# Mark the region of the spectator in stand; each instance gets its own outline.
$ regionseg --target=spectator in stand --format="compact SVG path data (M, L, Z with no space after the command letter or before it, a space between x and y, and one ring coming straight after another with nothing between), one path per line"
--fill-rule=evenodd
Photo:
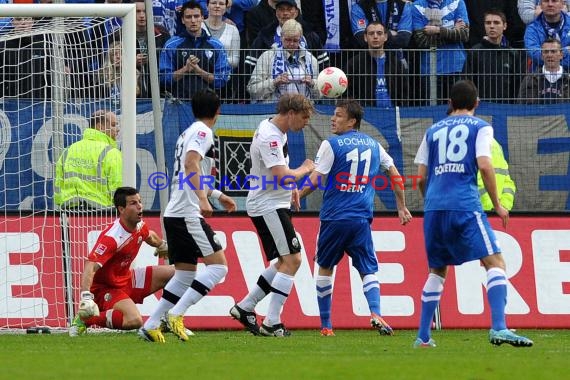
M520 81L520 76L524 71L523 59L518 51L511 48L509 42L504 34L507 28L506 14L498 10L490 10L485 13L484 20L486 34L479 43L475 45L469 50L464 72L475 84L479 91L481 100L500 103L515 103Z
M244 83L240 85L240 76L238 72L238 66L240 62L240 54L241 40L240 33L237 27L231 23L231 20L224 20L224 15L229 8L230 0L208 0L207 4L209 16L203 23L203 28L213 37L219 40L223 45L225 49L229 64L231 67L233 74L224 89L222 98L226 101L231 101L235 99L244 98L246 94L238 95L238 90L246 85Z
M258 5L251 9L246 15L246 37L247 47L251 47L254 41L262 28L269 24L277 22L277 19L275 13L275 4L277 0L261 0Z
M233 70L239 65L240 45L240 35L237 27L224 21L224 15L228 9L230 0L207 0L207 5L209 14L208 18L204 20L203 27L213 37L217 39L221 42L225 49L228 61Z
M136 0L136 32L137 42L136 61L137 69L140 74L140 91L138 96L141 98L151 98L151 89L150 72L148 59L149 57L148 50L149 46L148 41L147 31L146 8L144 0ZM167 30L163 27L159 25L154 25L154 31L157 60L166 42L170 37Z
M541 59L541 46L549 37L560 41L563 51L563 55L562 66L566 69L570 69L570 17L567 13L563 12L564 5L563 0L541 0L540 4L542 11L536 20L527 25L524 40L527 51L532 60L532 71L538 70L544 62Z
M517 3L518 13L520 17L524 24L528 24L534 21L542 12L542 8L540 5L540 0L518 0ZM565 0L565 6L563 9L566 13L570 8L570 0Z
M480 42L485 35L484 15L487 11L496 10L503 12L505 14L508 27L505 34L512 46L520 49L524 48L524 34L526 25L523 23L518 14L516 0L464 0L467 10L470 23L469 38L468 46L471 47Z
M189 1L183 5L181 9L182 21L186 29L180 34L169 39L161 53L160 62L160 80L166 91L179 98L190 99L197 90L209 87L219 89L225 86L229 79L231 68L228 63L224 47L220 41L208 35L206 31L202 29L203 17L203 12L199 2Z
M92 71L96 71L100 68L107 50L112 43L120 40L120 29L122 26L122 19L118 17L96 17L92 18L86 18L87 36L89 48L88 49L88 53L90 57L90 68ZM105 0L105 4L117 4L122 3L122 0Z
M364 106L373 106L385 108L391 108L397 105L402 105L407 98L408 79L408 69L397 56L399 52L383 50L388 37L385 26L377 21L372 21L365 29L364 38L369 49L360 52L348 62L349 81L348 94L349 98L358 99Z
M411 2L404 0L360 0L352 5L351 20L351 25L352 31L360 47L367 47L367 43L364 38L365 29L368 24L375 21L380 22L388 28L386 47L388 49L407 48L411 39L412 31L412 25Z
M437 61L436 65L437 82L437 101L441 103L446 102L449 97L449 90L457 78L458 74L463 72L466 55L463 44L469 40L469 22L465 4L463 0L417 0L412 4L413 37L418 47L422 49L436 48ZM435 99L430 99L430 58L431 52L426 50L420 53L420 64L422 99L434 101Z
M185 30L184 26L181 19L181 7L189 0L153 0L153 14L154 24L159 25L167 29L170 36L174 36ZM208 15L207 11L206 0L193 0L200 4L205 19ZM130 2L130 0L125 1Z
M303 30L301 24L294 19L290 19L284 23L281 29L281 38L282 46L274 46L260 56L249 81L247 88L254 102L275 102L284 94L288 93L295 94L301 94L310 99L318 99L321 95L315 84L318 73L318 61L306 48L300 46Z
M101 68L98 73L98 85L95 89L94 97L105 98L110 98L113 100L120 100L121 86L121 74L122 52L122 43L118 41L112 42L107 51ZM136 91L137 97L140 93L140 73L136 69L136 76L137 80Z
M570 101L570 74L565 70L561 64L563 57L563 50L560 41L550 38L542 44L542 58L544 64L539 72L527 74L523 79L520 86L519 95L519 102L522 104L546 104L567 102Z
M176 35L178 23L179 13L181 7L183 3L183 0L153 0L153 17L155 25L159 25L165 28L170 36Z
M259 4L259 0L232 0L228 1L226 17L229 22L233 23L238 30L240 34L240 38L245 39L246 35L245 33L246 27L246 14L251 10ZM266 25L269 20L265 20Z
M320 36L325 49L329 55L330 59L330 65L340 68L346 72L348 62L353 55L352 49L358 48L358 44L352 33L351 26L350 13L353 0L338 0L328 1L325 8L323 1L305 0L301 0L302 15L304 20L314 27L314 31Z
M0 63L2 67L0 74L0 98L8 97L31 98L41 100L51 98L50 60L48 56L48 46L42 35L30 35L29 31L33 28L34 20L29 17L13 17L11 21L11 32L17 36L0 42Z
M255 67L258 57L265 51L271 49L274 45L278 47L282 47L281 34L281 29L286 20L295 19L299 16L299 9L295 0L277 0L275 12L277 22L272 23L261 29L258 35L251 46L251 50L245 60L245 64L251 71ZM303 31L303 35L300 42L300 46L313 52L319 51L323 48L318 34L312 31L311 27L302 21L301 23ZM328 56L325 52L315 54L320 66L328 61Z

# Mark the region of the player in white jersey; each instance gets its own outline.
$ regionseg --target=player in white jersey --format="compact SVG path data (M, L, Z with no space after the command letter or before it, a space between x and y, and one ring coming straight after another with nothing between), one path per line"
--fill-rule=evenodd
M260 275L257 283L246 297L230 309L230 315L241 323L255 335L274 336L286 336L290 334L281 321L281 310L292 288L294 277L301 263L301 245L291 222L290 209L292 203L297 211L300 205L298 191L295 187L295 182L312 171L315 165L312 160L305 160L301 166L295 169L289 168L289 155L287 141L287 132L301 131L307 124L313 111L313 104L301 94L285 94L279 100L277 107L277 115L260 123L254 135L250 149L250 154L252 165L250 172L250 187L246 204L247 211L256 228L264 249L267 260L278 259L275 263L269 265ZM267 314L260 328L254 310L256 304L271 292L271 297Z
M315 169L309 178L312 186L305 186L300 193L301 198L309 194L321 184L326 183L320 213L320 225L318 237L316 261L319 267L316 282L317 298L321 320L321 336L334 336L331 314L334 269L346 252L352 259L352 264L358 271L362 280L363 292L370 310L370 324L382 335L393 335L393 330L381 316L380 293L380 284L376 274L378 270L378 262L372 238L371 225L373 214L376 182L388 181L384 173L388 174L395 195L399 220L404 225L411 221L412 217L406 206L402 178L392 159L380 144L369 136L360 131L360 125L364 112L360 104L354 100L339 101L331 119L331 130L334 135L322 142L315 160Z
M171 198L165 211L163 220L169 248L169 256L175 267L175 274L164 288L163 295L156 308L140 330L139 335L147 341L165 342L160 328L161 318L166 312L169 329L183 341L189 340L183 321L186 310L205 296L227 274L227 264L224 252L215 234L204 218L212 215L212 207L207 196L220 200L220 204L229 212L235 211L236 205L232 198L213 188L211 173L214 143L211 129L217 120L220 109L220 101L218 95L210 89L197 91L192 98L192 111L197 120L181 134L177 141L175 153L175 161L171 189ZM197 273L198 258L202 260L207 266Z
M533 346L532 340L514 333L507 328L505 318L507 287L506 266L494 233L482 209L477 186L477 171L479 170L495 211L501 218L505 228L508 221L508 211L502 207L498 197L494 170L491 160L492 127L485 121L473 116L478 103L477 89L472 81L458 81L451 89L449 102L452 111L448 117L428 128L416 155L415 162L418 166L418 185L424 197L424 236L430 272L424 285L421 300L422 309L418 334L413 347L436 347L430 331L435 310L440 300L449 265L457 265L474 260L480 260L486 271L487 279L486 290L492 318L492 325L489 335L490 343L496 345L507 343L517 347Z

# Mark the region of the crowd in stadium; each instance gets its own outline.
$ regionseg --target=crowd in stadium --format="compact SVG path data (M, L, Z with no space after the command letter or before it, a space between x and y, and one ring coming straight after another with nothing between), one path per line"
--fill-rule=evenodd
M505 0L499 1L459 0L197 0L187 3L182 0L153 1L154 31L162 96L189 99L199 88L208 87L218 90L222 100L240 103L274 102L284 93L301 93L314 100L322 96L315 89L316 76L326 66L337 66L348 74L350 84L346 96L362 100L367 106L388 107L427 104L431 101L447 102L449 87L458 79L471 78L478 87L482 101L505 103L545 103L566 102L570 96L570 81L567 71L570 66L570 0ZM73 88L83 89L71 95L77 97L119 97L121 48L117 30L121 27L119 19L95 20L85 19L86 29L66 37L70 45L84 47L68 52L65 66ZM0 38L0 59L4 68L0 86L0 97L50 98L48 38L45 34L30 35L25 32L46 19L16 18L0 18L0 37L14 32L15 38ZM144 0L137 0L137 97L150 98L149 54ZM75 3L94 2L89 0L70 0ZM41 3L50 3L54 0L35 0ZM107 4L121 1L105 0Z
M81 276L79 306L68 333L73 337L84 334L89 326L139 330L138 335L149 342L165 343L164 332L171 332L184 342L191 334L184 324L185 313L225 278L229 270L223 247L205 218L214 212L208 196L230 213L238 209L237 202L220 190L200 186L202 175L217 172L213 129L221 112L221 100L243 103L277 103L277 114L260 122L250 144L251 178L245 207L262 243L268 266L263 268L253 288L227 312L254 335L283 337L291 335L280 317L302 261L302 246L291 220L291 207L299 212L302 199L312 191L284 187L307 176L312 184L337 182L337 174L349 173L351 178L376 178L383 169L392 178L402 179L394 160L375 139L360 131L364 105L383 108L449 102L448 118L427 129L413 162L418 165L418 186L424 200L424 236L430 272L422 290L419 330L412 347L437 347L430 334L449 267L479 259L486 271L487 299L491 309L490 344L530 347L533 341L508 329L505 318L508 278L498 241L483 211L493 209L506 227L516 188L513 182L497 184L495 166L507 180L509 168L489 122L473 116L480 100L505 103L557 103L570 99L568 68L570 64L570 18L565 0L510 1L440 0L227 0L153 1L155 55L150 53L144 0L136 0L136 95L148 98L153 84L152 61L156 56L161 96L190 100L195 121L179 134L175 149L165 149L175 160L170 198L162 217L166 242L142 222L143 204L138 189L119 186L123 162L116 143L119 122L113 110L94 111L82 139L66 148L55 165L54 198L64 217L114 205L120 217L103 231L89 254ZM71 96L83 98L120 98L122 72L134 69L124 65L120 18L82 18L81 27L66 34L62 54L48 51L52 45L49 17L17 17L0 19L1 97L49 99L57 84L49 75L62 56ZM377 257L371 230L376 188L350 181L351 186L329 186L324 190L315 260L319 266L316 288L322 336L334 336L331 313L334 268L347 252L362 281L362 291L370 312L370 326L384 336L394 332L381 315ZM322 141L314 162L308 158L297 168L290 167L289 133L305 129L323 93L315 87L319 72L330 65L343 69L349 76L348 98L338 102L331 118L332 137ZM162 265L129 269L144 241L157 249L155 256L168 256L174 266ZM162 297L145 323L135 304L162 288ZM403 187L393 187L400 225L411 223ZM268 296L268 311L260 325L255 307ZM258 186L255 180L273 178L281 187ZM483 189L472 186L479 171ZM101 194L96 198L82 197L81 192ZM198 270L198 260L206 265Z

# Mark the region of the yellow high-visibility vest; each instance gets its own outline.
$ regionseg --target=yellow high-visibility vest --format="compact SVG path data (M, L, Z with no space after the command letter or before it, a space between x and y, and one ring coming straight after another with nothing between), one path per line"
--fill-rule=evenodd
M115 190L122 185L122 158L121 153L117 148L116 141L102 132L88 127L84 132L82 139L65 149L56 163L54 198L55 203L61 207L72 208L83 203L96 207L113 207L113 195Z
M494 138L491 147L491 159L495 172L497 190L500 203L506 210L511 210L513 206L516 189L515 183L509 174L509 166L504 156L502 148ZM489 195L484 187L483 181L480 172L478 172L477 180L479 192L483 209L487 211L493 210L493 205Z

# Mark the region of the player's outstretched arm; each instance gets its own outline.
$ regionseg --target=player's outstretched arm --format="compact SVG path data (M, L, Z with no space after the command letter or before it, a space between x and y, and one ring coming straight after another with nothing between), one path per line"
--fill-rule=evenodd
M271 173L277 180L280 185L283 184L287 185L296 182L304 176L311 173L314 169L315 166L313 161L307 158L299 167L295 169L291 169L284 165L278 165L271 167Z

